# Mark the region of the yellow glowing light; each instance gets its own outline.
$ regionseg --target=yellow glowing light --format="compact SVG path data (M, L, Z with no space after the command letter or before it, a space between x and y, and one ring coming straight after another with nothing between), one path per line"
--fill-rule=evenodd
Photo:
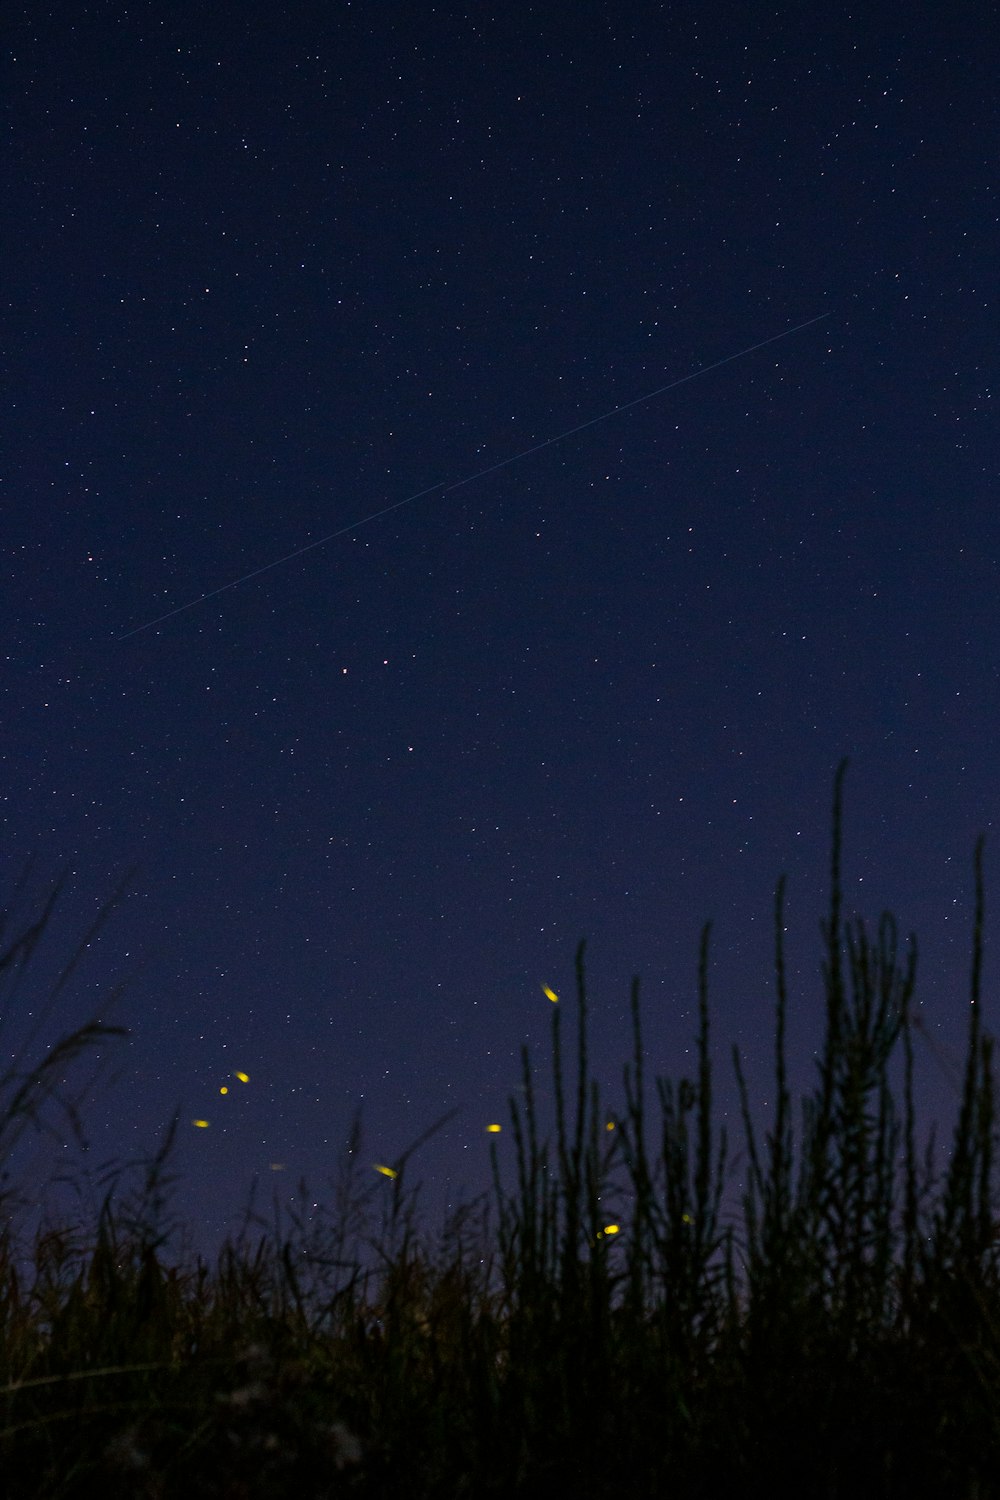
M689 1214L685 1213L682 1216L682 1222L686 1224L690 1224L693 1222L692 1218Z
M228 1094L228 1087L224 1085L220 1087L220 1094L224 1095Z
M205 1129L209 1128L210 1122L205 1119L195 1119L191 1121L193 1126L200 1129Z
M380 1164L375 1164L375 1170L388 1178L393 1179L398 1178L398 1172L394 1169L388 1166Z
M603 1231L604 1235L616 1235L619 1231L620 1226L617 1224L610 1224L603 1227Z
M249 1082L249 1075L245 1072L241 1071L237 1071L233 1074L237 1080L245 1084Z
M606 1123L606 1131L613 1131L615 1128L615 1123L613 1120Z
M558 994L552 990L548 985L542 985L543 992L550 1001L554 1003L558 1003Z
M496 1123L490 1123L485 1128L487 1133L500 1133L502 1128L500 1124Z

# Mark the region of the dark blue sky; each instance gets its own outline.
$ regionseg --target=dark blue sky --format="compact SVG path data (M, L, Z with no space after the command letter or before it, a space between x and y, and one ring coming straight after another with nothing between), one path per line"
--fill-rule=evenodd
M569 994L576 941L588 938L596 1066L616 1103L631 974L643 974L650 1070L690 1067L699 928L713 918L712 1010L721 1106L737 1136L729 1045L740 1045L761 1110L771 1084L773 884L787 871L794 1081L809 1085L822 1021L818 923L826 897L833 770L847 754L847 904L875 918L886 904L922 939L918 991L931 1034L961 1057L968 990L974 838L996 822L999 644L996 426L990 411L997 342L996 83L979 7L574 6L320 5L176 4L13 13L5 68L2 795L7 882L36 854L38 888L65 865L64 942L133 866L132 890L48 1031L88 1013L108 986L129 979L118 1014L133 1032L87 1109L91 1163L148 1153L178 1106L178 1203L211 1240L258 1175L285 1196L303 1173L319 1198L363 1106L366 1163L392 1160L446 1109L461 1111L413 1162L437 1204L486 1185L487 1122L502 1120L525 1039L544 1054L550 1017L542 983ZM955 1101L930 1051L924 1060L929 1106L944 1118ZM40 993L28 984L7 1007L8 1056ZM683 379L676 389L595 423L612 409ZM504 460L593 421L514 464Z

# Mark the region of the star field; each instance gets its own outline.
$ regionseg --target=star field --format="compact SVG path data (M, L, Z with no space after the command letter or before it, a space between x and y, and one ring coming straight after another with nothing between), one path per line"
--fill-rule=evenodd
M977 7L808 11L578 5L571 19L543 7L179 4L12 15L6 85L1 804L9 888L32 854L37 888L69 869L56 939L69 943L128 872L130 895L94 944L48 1036L125 986L114 1015L130 1028L85 1108L90 1164L148 1154L177 1110L178 1201L206 1244L223 1232L256 1174L268 1193L323 1192L362 1110L365 1163L391 1163L442 1114L458 1111L412 1162L436 1207L488 1186L488 1123L503 1122L525 1040L544 1063L550 1017L543 985L569 995L576 942L588 938L594 1065L613 1104L628 1046L628 980L643 975L649 1069L679 1074L694 1047L698 934L713 919L711 992L719 1107L740 1139L729 1047L739 1045L761 1111L771 1084L773 888L787 871L793 1082L808 1087L822 1022L818 924L827 894L832 774L845 755L847 904L874 918L888 905L920 939L929 1110L946 1118L955 1097L940 1058L962 1056L971 932L973 842L995 824L1000 626L997 559L995 87ZM39 995L23 980L5 1015L9 1057L37 1019Z

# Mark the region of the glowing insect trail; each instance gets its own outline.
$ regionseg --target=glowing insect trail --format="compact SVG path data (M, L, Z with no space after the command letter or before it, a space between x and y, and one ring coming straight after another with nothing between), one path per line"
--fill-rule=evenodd
M437 492L442 497L637 406L653 400L676 388L796 333L830 316L823 313L674 380L647 393L621 404L450 484L439 482L369 514L217 588L210 590L156 617L117 635L116 640L122 641L148 630L210 599L240 586L307 553L420 499Z

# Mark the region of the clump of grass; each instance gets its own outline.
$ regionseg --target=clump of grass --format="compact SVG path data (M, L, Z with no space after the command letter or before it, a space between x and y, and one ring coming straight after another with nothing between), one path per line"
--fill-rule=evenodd
M738 1224L720 1213L730 1143L713 1122L707 926L698 953L698 1040L692 1077L646 1077L638 980L631 987L632 1042L618 1110L607 1108L589 1068L585 952L577 951L575 1007L552 1007L552 1121L543 1131L534 1063L525 1049L520 1088L509 1104L514 1157L507 1172L494 1146L492 1195L459 1211L438 1235L425 1230L405 1171L415 1146L373 1187L356 1177L358 1135L330 1204L317 1216L249 1214L214 1262L170 1258L169 1133L130 1195L112 1182L95 1222L38 1228L22 1275L11 1238L0 1247L0 1456L6 1494L170 1496L535 1496L550 1492L720 1495L738 1487L776 1496L1000 1495L1000 1303L993 1184L995 1133L992 1042L982 1029L983 847L977 844L967 1057L951 1151L939 1172L932 1142L919 1154L914 1100L916 941L901 954L894 919L884 915L874 930L842 913L841 849L842 765L834 785L830 910L822 926L825 1023L815 1086L795 1113L787 1076L783 880L775 895L775 1109L770 1129L757 1135L740 1056L733 1050L748 1168ZM20 1119L51 1099L49 1082L99 1037L84 1029L58 1065L23 1069L7 1096ZM23 932L8 963L31 955Z
M8 1178L9 1164L28 1130L59 1136L61 1129L82 1141L80 1111L81 1093L67 1090L64 1081L84 1057L103 1047L111 1039L128 1035L124 1028L93 1017L46 1047L38 1043L87 952L120 900L120 890L103 906L62 967L34 1018L30 1031L15 1048L0 1077L0 1211L9 1207L12 1186ZM30 864L16 883L11 904L0 912L0 1039L4 1039L9 1017L17 1002L18 989L47 932L66 880L60 879L36 915L26 918L18 916L17 903L23 900L31 875ZM121 994L116 988L105 998L105 1008L112 1009Z

